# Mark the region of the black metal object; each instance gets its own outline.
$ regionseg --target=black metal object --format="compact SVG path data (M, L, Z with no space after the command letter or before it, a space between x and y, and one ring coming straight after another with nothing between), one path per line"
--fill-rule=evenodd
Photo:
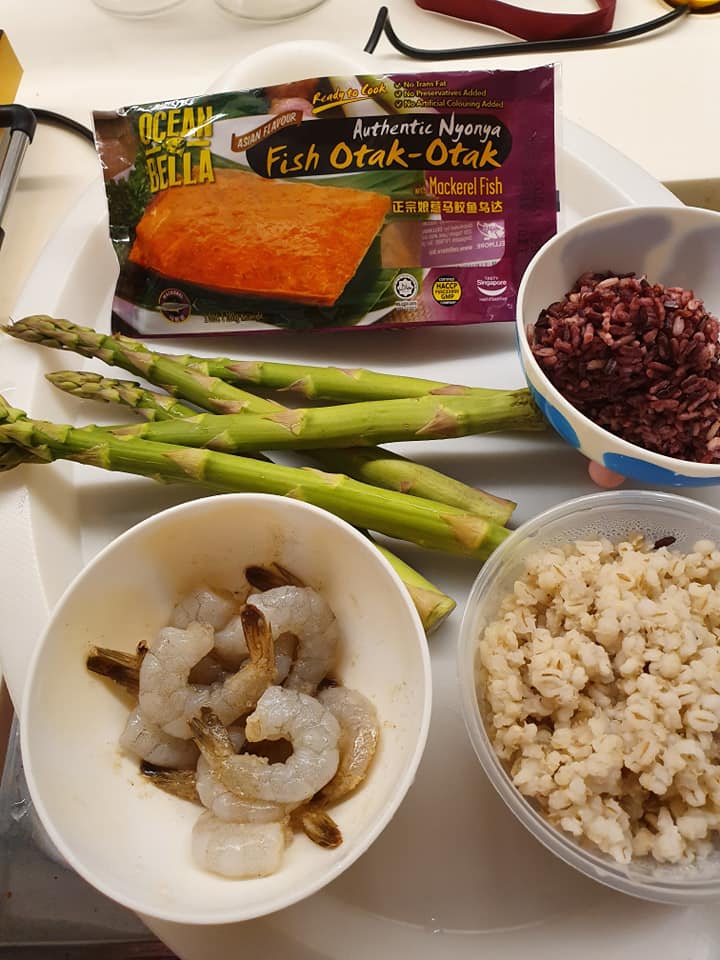
M502 56L518 53L556 52L567 50L577 50L606 45L638 37L664 27L681 19L691 12L691 3L684 3L659 17L641 24L591 36L534 41L516 41L472 47L429 50L414 47L403 42L394 31L390 21L388 8L384 6L379 10L369 38L364 48L364 52L373 53L383 33L394 48L412 59L432 61Z

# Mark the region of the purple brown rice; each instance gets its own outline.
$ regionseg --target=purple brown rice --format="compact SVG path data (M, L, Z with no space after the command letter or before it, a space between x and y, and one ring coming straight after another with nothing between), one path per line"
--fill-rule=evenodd
M673 457L705 463L720 462L720 321L706 311L702 301L690 290L651 283L632 274L588 273L583 274L564 298L543 310L528 335L533 354L547 377L569 402L598 425L636 445Z

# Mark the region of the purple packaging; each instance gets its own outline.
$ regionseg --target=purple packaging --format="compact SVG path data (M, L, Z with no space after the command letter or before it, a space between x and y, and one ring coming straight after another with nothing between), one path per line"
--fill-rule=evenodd
M556 66L550 65L525 70L432 72L310 79L257 89L124 108L113 114L95 114L96 140L105 175L111 237L121 268L113 306L113 329L141 337L290 330L403 328L418 325L451 325L513 320L519 279L532 256L557 230L556 136ZM356 228L364 237L351 267L314 292L310 281L343 257L343 236L351 247L356 224L311 215L315 198L338 198L337 188L370 193L376 220ZM323 191L277 191L285 241L269 247L267 213L261 206L255 230L251 202L244 203L243 191L256 193L262 179L315 185ZM211 206L221 179L232 209L218 270L208 269L208 246L192 210ZM178 256L152 258L152 228L171 192L174 211L188 209L187 225L178 229ZM287 255L287 271L278 270L277 259ZM307 235L307 251L296 240Z

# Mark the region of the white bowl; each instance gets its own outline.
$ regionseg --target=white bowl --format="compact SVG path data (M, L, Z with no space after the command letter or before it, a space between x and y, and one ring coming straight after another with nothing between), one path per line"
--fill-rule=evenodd
M559 434L589 459L638 481L675 486L699 486L720 484L720 464L702 464L661 455L628 442L598 426L580 412L550 383L533 355L527 339L527 328L535 323L541 311L564 296L582 273L611 270L645 275L652 282L692 289L713 315L720 316L720 272L716 266L720 249L720 212L681 206L637 206L612 210L589 217L551 239L536 253L525 272L518 291L516 325L519 353L526 380L542 412Z
M393 816L413 780L426 741L431 707L431 681L427 642L417 613L394 570L364 536L327 512L298 501L262 494L226 494L192 501L153 516L117 538L82 571L61 598L30 665L21 720L22 756L32 800L53 843L76 871L100 891L139 914L187 924L215 924L249 919L279 910L314 893L349 867L374 841ZM344 683L361 691L375 704L381 725L379 748L365 783L332 811L345 839L336 850L321 849L296 832L276 875L252 880L228 880L199 869L191 858L191 831L201 809L159 791L140 776L137 762L121 752L117 743L129 710L126 699L85 667L86 652L95 644L130 651L168 622L173 605L182 593L202 581L220 588L239 589L246 565L276 560L322 591L338 618L342 639L336 672Z
M498 758L485 726L484 693L478 654L478 642L486 626L495 618L503 598L513 590L513 584L524 573L526 557L539 550L578 540L605 537L617 541L640 530L651 543L667 535L677 538L672 548L687 553L698 540L709 538L720 544L720 510L678 495L647 491L614 491L594 494L562 503L540 514L514 531L485 563L472 588L461 625L458 646L458 671L463 714L472 745L487 777L512 812L532 835L563 861L589 877L616 890L646 900L683 905L720 898L720 843L712 855L691 865L660 864L649 858L636 859L624 866L593 846L580 844L574 837L551 824L535 804L518 790L502 761Z

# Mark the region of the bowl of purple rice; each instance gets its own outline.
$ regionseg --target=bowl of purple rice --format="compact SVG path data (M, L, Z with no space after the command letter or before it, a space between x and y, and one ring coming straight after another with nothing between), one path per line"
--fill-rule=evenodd
M701 486L720 483L720 212L684 206L635 206L608 211L585 219L546 242L530 263L519 287L517 313L518 349L527 383L546 419L566 441L591 460L638 482L669 486Z

